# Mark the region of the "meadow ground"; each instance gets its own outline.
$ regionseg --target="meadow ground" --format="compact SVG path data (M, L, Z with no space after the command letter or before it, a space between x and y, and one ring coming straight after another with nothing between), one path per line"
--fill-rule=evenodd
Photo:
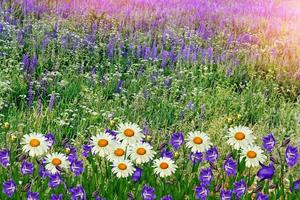
M299 11L290 7L298 4L292 1L285 5L280 1L233 1L160 0L100 1L42 2L28 1L0 1L0 179L1 199L117 199L165 199L300 199L299 148L300 143L299 64L299 39L297 27L291 24L300 19Z

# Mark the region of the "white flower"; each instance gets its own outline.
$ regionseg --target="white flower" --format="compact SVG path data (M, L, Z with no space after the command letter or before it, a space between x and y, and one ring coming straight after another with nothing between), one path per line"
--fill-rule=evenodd
M165 157L164 157L154 160L154 170L155 174L159 175L161 177L166 177L171 175L174 174L177 168L177 166L174 162L174 161L169 158Z
M192 149L190 150L195 153L196 152L203 152L207 151L210 147L212 143L210 142L210 138L204 133L202 132L197 131L193 132L190 132L188 136L188 140L186 144L187 147Z
M260 165L259 163L264 163L267 158L263 153L263 151L260 147L256 146L248 146L248 147L242 150L242 152L241 161L244 158L246 158L246 166L249 167L256 167Z
M120 160L115 160L115 161L112 166L112 172L119 178L125 178L131 176L134 172L135 168L133 166L132 162L128 160L122 159L118 159Z
M109 155L110 152L112 148L113 138L111 135L105 133L101 133L99 134L91 137L91 142L92 150L91 150L93 154L97 154L101 157L105 157L105 156Z
M142 135L142 131L137 124L129 123L123 123L118 126L118 132L117 136L116 136L119 141L123 141L121 142L126 145L131 144L133 144L139 142L145 137L143 133Z
M150 144L146 143L137 143L130 146L129 145L129 150L128 152L132 161L133 161L137 164L141 164L146 163L153 159L155 152L152 150L153 148Z
M44 135L37 133L31 133L23 136L21 143L23 145L22 149L25 153L29 152L29 156L33 157L36 156L40 156L44 154L48 151L50 145L49 144L49 143Z
M227 137L228 138L229 138L227 142L229 145L233 146L234 149L238 150L241 148L245 148L248 146L253 144L255 137L252 133L252 132L248 127L236 126L238 127L231 128L229 129L229 133Z
M58 172L60 171L56 168L58 167L62 169L68 169L69 165L69 161L68 163L67 158L64 154L60 153L51 153L53 154L48 154L46 157L46 163L47 163L45 167L50 173L54 174Z
M120 159L125 159L126 150L126 146L123 144L119 142L113 142L111 150L108 156L107 157L109 161L113 162Z

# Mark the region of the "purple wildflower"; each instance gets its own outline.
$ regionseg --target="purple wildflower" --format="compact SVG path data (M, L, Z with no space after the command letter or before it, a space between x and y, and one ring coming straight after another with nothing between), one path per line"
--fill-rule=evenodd
M28 54L27 53L23 55L23 73L27 72L29 68L30 64L30 58Z
M201 185L206 186L210 185L210 183L213 177L213 173L210 167L206 168L204 168L200 170L200 174L198 178L198 180L202 181L201 182Z
M168 77L164 80L164 84L165 88L170 88L172 83L172 79L169 77Z
M35 192L28 191L26 195L26 200L39 200L39 193Z
M268 195L266 195L261 192L259 192L256 198L256 200L268 200Z
M190 155L190 159L194 165L201 162L202 161L203 153L199 152L193 153L195 152L191 152Z
M166 157L172 159L173 159L173 152L172 151L168 151L167 148L163 148L163 150L161 152L160 156L162 157Z
M234 185L234 192L238 198L240 198L245 194L247 190L247 186L245 181L243 179L238 182L235 182Z
M53 108L55 101L55 95L53 92L50 97L49 106L49 111L51 112Z
M5 149L1 149L3 150L0 150L0 162L2 166L6 167L8 166L10 161L9 154L9 150Z
M195 104L191 101L189 101L186 107L188 110L194 111L195 109Z
M84 170L83 165L83 161L81 160L75 160L71 163L70 168L70 170L77 176L79 176Z
M261 169L257 172L257 176L262 180L269 179L267 180L271 180L275 172L275 168L272 163L270 165L266 166L262 164L259 165L261 165Z
M210 148L206 153L206 155L205 159L209 162L213 163L214 162L218 159L219 155L219 154L216 147L214 147Z
M29 162L28 163L25 159L22 163L21 168L21 173L24 175L29 174L33 174L34 168L34 167L33 163Z
M298 180L293 183L293 188L292 186L291 191L299 191L300 187L300 179Z
M142 191L142 196L143 200L154 200L156 197L154 188L147 185L144 185Z
M71 194L71 200L86 200L86 194L82 186L80 185L77 186L69 189L69 191Z
M55 144L55 139L53 134L51 133L53 132L48 132L45 136L46 139L49 144L50 148L51 147Z
M76 160L77 160L78 157L76 153L77 152L76 148L68 145L66 146L70 149L70 153L68 155L68 161L71 163Z
M296 165L298 161L299 158L298 149L297 147L294 147L290 145L288 145L286 149L285 156L286 161L289 167L292 167Z
M206 200L209 192L207 188L205 186L201 185L197 186L195 189L196 199Z
M61 175L59 173L51 174L51 173L47 176L49 177L49 181L48 186L52 188L57 188L62 182Z
M182 146L184 142L184 138L183 133L179 132L175 133L174 132L171 136L171 138L170 143L175 150L179 149L180 146Z
M85 144L83 146L82 156L86 158L87 158L92 148L92 146Z
M118 81L116 89L116 93L120 93L122 89L123 81L124 80L118 80Z
M28 95L27 96L28 106L31 107L32 105L33 100L34 96L33 86L33 82L30 82L29 84Z
M3 188L2 192L8 196L10 198L12 197L16 190L16 186L15 182L11 179L5 182L3 182Z
M228 157L223 165L223 168L225 171L227 175L227 176L231 176L231 175L235 176L237 172L237 164L230 156L229 159Z
M37 55L34 55L31 60L29 68L30 73L32 74L35 70L36 69L38 64L38 60L36 56Z
M220 200L231 200L232 198L232 190L224 190L222 189L220 193Z
M142 175L142 169L138 167L136 167L134 172L132 176L132 180L135 182L139 181Z
M42 179L45 179L47 177L48 173L45 169L45 167L43 163L41 163L39 167L39 174Z
M57 194L51 194L50 199L51 200L63 200L63 195L61 194L55 195Z
M108 128L106 128L105 132L112 136L113 136L114 140L116 138L117 132Z
M265 150L266 148L266 151L270 153L274 148L276 144L276 141L272 133L270 133L270 134L264 137L262 137L262 139L263 145L262 145Z

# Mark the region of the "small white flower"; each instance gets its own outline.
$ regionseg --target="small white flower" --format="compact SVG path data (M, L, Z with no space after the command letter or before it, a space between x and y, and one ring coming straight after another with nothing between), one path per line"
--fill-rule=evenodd
M236 126L238 127L231 128L229 129L229 133L227 137L228 138L229 138L227 142L229 145L233 146L234 149L238 150L241 148L245 148L248 146L253 144L255 137L252 133L252 132L248 127Z
M154 170L155 174L159 175L161 177L166 177L171 175L174 174L177 168L177 166L174 162L174 161L169 158L165 157L164 157L154 160Z
M60 153L54 153L52 154L48 154L46 157L46 163L47 163L45 167L50 173L54 174L58 172L60 171L56 168L59 167L62 169L68 169L69 165L69 161L68 163L67 158L64 154Z
M40 156L44 154L48 151L50 145L49 144L49 143L44 135L37 133L31 133L23 136L21 143L23 145L22 150L26 153L28 152L30 157L39 156Z
M130 146L129 145L129 150L128 152L132 161L133 161L137 164L141 164L146 163L152 160L155 154L154 150L153 152L153 148L150 144L146 143L137 143Z
M113 138L112 136L106 133L101 133L99 134L91 137L91 142L92 150L91 150L93 154L97 154L101 157L104 157L110 154L112 148Z
M131 144L133 144L139 142L145 137L143 133L142 135L142 131L137 124L129 123L123 123L118 126L118 132L117 136L116 136L119 141L123 141L121 142L126 145Z
M190 150L195 153L196 152L204 152L208 150L212 144L210 141L210 138L207 136L208 135L202 132L197 131L193 132L190 132L188 136L188 140L186 144L187 147L192 149Z
M246 158L246 166L249 167L256 167L260 165L259 163L264 163L267 158L263 153L263 151L260 147L256 146L248 146L247 148L243 149L241 159Z
M112 172L119 178L125 178L131 176L134 172L135 168L133 166L132 162L128 160L122 159L118 159L120 160L115 160L112 166Z

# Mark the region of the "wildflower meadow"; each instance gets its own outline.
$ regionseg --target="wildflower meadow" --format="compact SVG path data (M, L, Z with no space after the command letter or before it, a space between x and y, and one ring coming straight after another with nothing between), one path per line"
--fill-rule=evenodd
M231 200L235 199L252 200L295 200L300 199L300 10L299 0L0 0L0 200L12 199L19 200L192 200Z

